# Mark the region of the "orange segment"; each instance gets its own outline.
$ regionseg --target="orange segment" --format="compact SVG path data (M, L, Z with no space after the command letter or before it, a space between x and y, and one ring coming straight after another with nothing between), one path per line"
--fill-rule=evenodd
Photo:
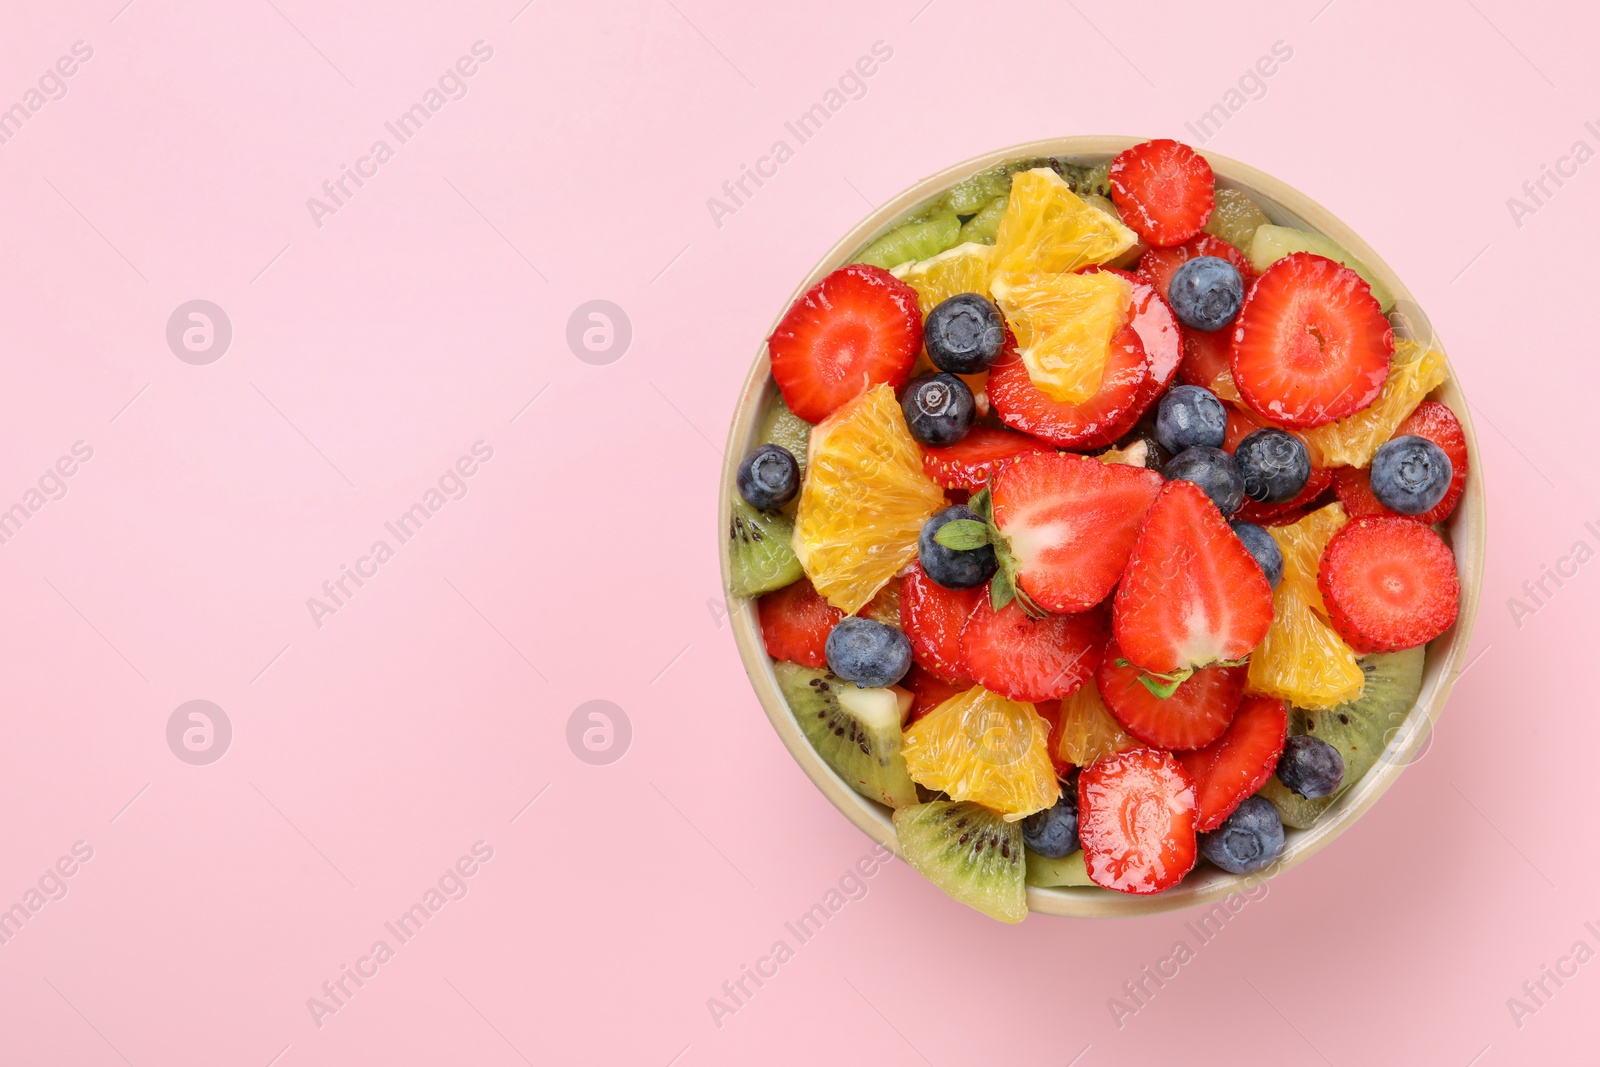
M1111 216L1091 206L1072 192L1065 181L1050 168L1038 168L1013 175L1009 200L993 246L993 278L1013 284L1046 275L1069 272L1085 265L1109 263L1138 244L1138 235Z
M1100 387L1114 335L1128 322L1132 289L1129 281L1109 271L1089 274L1066 274L1042 276L1015 282L997 277L991 291L1005 316L1033 384L1050 398L1067 403L1081 403L1093 397Z
M1126 733L1105 706L1097 685L1091 680L1061 701L1058 758L1082 768L1116 752L1141 746L1141 742Z
M908 431L893 389L880 384L854 399L812 429L793 538L794 551L812 584L832 605L847 614L856 614L916 555L918 535L925 520L947 504L942 489L925 474L920 450Z
M1444 354L1407 339L1396 339L1388 376L1377 399L1365 409L1333 423L1303 431L1314 467L1367 466L1377 450L1430 392L1444 382L1447 376Z
M1285 560L1283 581L1293 584L1304 602L1325 618L1328 614L1318 586L1318 573L1322 555L1329 541L1349 520L1341 504L1335 502L1307 515L1294 524L1278 527L1269 527L1268 531L1278 543Z
M892 269L891 273L911 286L917 293L920 308L924 317L947 298L963 293L982 293L986 291L992 263L993 246L966 242L929 259L903 264Z
M1015 821L1054 804L1061 791L1048 750L1049 726L1030 703L1013 701L977 686L949 699L904 732L902 751L912 779L930 789L944 792L956 801L970 800L1002 814L1007 821Z

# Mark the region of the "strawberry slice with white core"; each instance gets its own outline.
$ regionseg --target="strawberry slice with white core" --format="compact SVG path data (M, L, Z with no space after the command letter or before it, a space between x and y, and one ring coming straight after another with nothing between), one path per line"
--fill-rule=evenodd
M996 476L992 485L994 523L1006 540L1006 549L1015 565L1017 585L1037 606L1052 612L1069 613L1085 611L1108 596L1124 572L1142 521L1163 485L1159 474L1142 468L1068 454L1030 453L1011 460Z
M1187 481L1166 482L1143 523L1114 602L1113 631L1126 659L1152 673L1169 674L1243 658L1262 641L1273 619L1272 590L1261 568L1202 489Z
M1079 833L1090 880L1102 887L1132 894L1154 894L1175 885L1194 867L1198 852L1196 834L1197 810L1195 787L1187 771L1167 752L1141 747L1107 756L1079 772Z
M1247 295L1234 327L1231 365L1235 386L1250 407L1276 424L1291 428L1307 428L1337 421L1368 407L1380 394L1388 374L1394 345L1392 329L1367 283L1354 271L1328 258L1302 252L1289 255L1267 269Z
M768 340L772 374L789 408L802 419L815 424L874 385L887 384L897 388L906 381L922 344L922 320L916 290L878 267L853 263L832 272L793 303Z

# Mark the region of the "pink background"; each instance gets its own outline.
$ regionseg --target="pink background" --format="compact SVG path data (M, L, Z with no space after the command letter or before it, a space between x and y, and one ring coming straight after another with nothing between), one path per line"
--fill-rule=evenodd
M1588 164L1518 225L1505 202L1588 132L1596 86L1591 13L1498 0L1411 6L1352 0L1233 4L732 3L727 0L333 5L302 0L76 0L10 6L0 37L0 108L17 101L80 39L94 55L0 150L4 253L0 258L0 510L20 501L78 440L94 453L0 550L6 740L0 751L0 908L20 900L80 840L94 853L0 950L0 1061L11 1064L631 1063L1165 1063L1570 1063L1592 1047L1600 962L1583 968L1519 1026L1506 1004L1600 920L1593 832L1593 656L1600 564L1583 567L1532 614L1514 620L1506 600L1595 531L1593 260L1600 164ZM796 279L868 209L930 171L994 147L1071 132L1180 136L1278 40L1294 54L1207 144L1295 184L1342 216L1400 271L1432 318L1474 403L1494 526L1474 656L1428 753L1356 828L1247 906L1202 947L1178 913L1118 923L1034 919L1008 929L964 909L894 862L719 1027L706 1006L852 867L870 848L791 763L748 690L722 613L713 515L722 440L749 359ZM827 125L719 227L705 204L880 40L894 53ZM320 628L305 604L481 440L494 456ZM210 366L180 362L164 339L169 314L190 299L214 300L232 319L232 348ZM632 345L608 366L579 361L565 342L568 315L592 298L616 302L632 321ZM624 708L633 738L620 762L590 766L568 748L567 718L590 699ZM204 767L179 761L165 739L174 708L213 700L233 724L226 756ZM481 39L494 53L407 145L384 130ZM480 840L494 854L406 945L384 930ZM1106 1002L1182 938L1196 957L1119 1028ZM319 228L305 202L383 136L396 153ZM395 954L319 1027L306 1003L382 937Z

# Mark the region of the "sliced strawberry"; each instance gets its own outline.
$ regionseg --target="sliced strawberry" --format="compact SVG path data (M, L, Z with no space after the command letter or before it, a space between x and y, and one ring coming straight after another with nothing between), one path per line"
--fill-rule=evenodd
M1183 356L1179 368L1179 374L1184 382L1217 391L1216 380L1224 374L1231 375L1232 330L1221 330L1209 332L1181 327Z
M1168 297L1172 275L1188 260L1202 256L1209 256L1227 260L1240 272L1247 291L1256 276L1247 257L1233 245L1209 234L1201 233L1174 247L1152 247L1139 258L1138 271L1157 291L1164 299ZM1228 336L1229 331L1220 330L1215 332Z
M1114 158L1108 171L1112 197L1124 222L1152 246L1165 247L1180 244L1201 231L1214 207L1214 175L1209 163L1188 146L1169 139L1156 139L1131 147Z
M1125 658L1150 672L1172 672L1243 658L1263 639L1273 619L1272 590L1260 567L1204 492L1191 482L1168 481L1147 514L1115 599L1112 626Z
M946 489L959 488L974 492L982 488L1001 463L1023 453L1036 451L1053 452L1054 447L1036 438L1004 428L975 425L958 443L945 447L923 447L924 469L930 478Z
M1159 473L1125 464L1106 464L1078 455L1038 453L1017 457L999 471L992 486L994 523L1006 538L1009 555L1016 565L1016 579L1023 592L1045 610L1064 613L1082 612L1106 599L1121 577L1143 520L1163 483Z
M1247 671L1245 666L1227 667L1215 664L1202 668L1180 683L1168 698L1157 697L1140 679L1147 672L1126 662L1114 639L1109 643L1095 677L1106 706L1129 734L1154 747L1173 750L1199 749L1214 742L1228 728L1243 695Z
M1392 329L1365 281L1355 272L1330 259L1300 251L1277 261L1263 274L1245 298L1234 329L1231 365L1234 382L1245 401L1256 411L1280 426L1306 428L1330 423L1364 409L1378 397L1388 373L1393 349Z
M1149 748L1134 748L1100 759L1079 773L1079 831L1089 878L1102 887L1132 894L1154 894L1177 884L1194 867L1197 857L1195 786L1188 772L1168 753Z
M1149 281L1139 275L1118 269L1093 265L1080 269L1079 273L1092 273L1104 270L1118 275L1129 281L1132 288L1129 324L1138 335L1145 353L1149 375L1135 404L1120 420L1112 437L1118 439L1125 435L1167 387L1177 373L1183 354L1181 327L1165 298Z
M1244 437L1259 429L1272 428L1272 424L1248 408L1235 404L1225 404L1227 420L1224 441L1221 448L1232 454Z
M1094 396L1080 404L1058 401L1044 394L1033 384L1025 364L1009 343L990 373L987 391L990 403L1004 424L1064 448L1089 449L1111 444L1124 432L1121 427L1144 395L1150 370L1138 331L1127 325L1115 335L1099 389Z
M1460 589L1454 553L1431 527L1401 517L1354 518L1332 538L1323 554L1317 580L1332 623L1346 644L1359 653L1387 652L1424 645L1452 625L1459 611Z
M1250 522L1259 525L1280 525L1281 517L1304 509L1322 495L1333 482L1334 474L1333 469L1313 467L1303 490L1289 501L1275 504L1262 503L1246 497L1240 507L1229 516L1230 520Z
M1412 435L1424 437L1439 446L1452 461L1452 479L1444 497L1433 509L1411 518L1426 525L1430 525L1443 521L1454 511L1463 492L1469 469L1469 461L1466 438L1458 419L1449 407L1437 401L1423 401L1396 429L1394 437Z
M1073 764L1062 759L1059 755L1062 725L1059 699L1035 703L1035 710L1050 726L1047 745L1054 768L1059 778L1066 778L1074 768Z
M1049 615L1041 619L1030 618L1015 599L997 613L986 596L981 600L962 631L961 646L964 662L973 679L988 689L1014 700L1036 703L1068 696L1093 675L1099 664L1106 639L1105 613L1099 610L1070 615Z
M1333 482L1337 498L1349 517L1377 516L1412 518L1416 517L1400 516L1386 508L1370 490L1369 468L1338 467L1333 471Z
M943 587L929 579L919 564L913 564L902 581L900 606L902 627L911 644L914 660L931 674L951 684L968 683L969 676L961 652L961 634L963 626L979 602L988 596L985 588L954 590Z
M916 293L911 287L878 267L853 263L833 272L793 303L768 340L772 374L790 410L808 422L816 423L873 385L886 383L897 387L905 382L921 348L922 320Z
M825 644L830 631L845 616L817 593L808 579L803 577L787 587L761 596L758 600L758 614L767 653L775 660L785 660L816 668L827 667Z
M1220 826L1242 801L1260 789L1272 775L1286 741L1288 724L1286 708L1281 700L1253 695L1244 698L1226 732L1216 741L1201 750L1179 754L1177 758L1195 780L1198 809L1197 831L1208 832Z
M947 700L965 691L971 686L948 683L915 663L898 684L912 693L913 700L905 725L909 726L923 718Z

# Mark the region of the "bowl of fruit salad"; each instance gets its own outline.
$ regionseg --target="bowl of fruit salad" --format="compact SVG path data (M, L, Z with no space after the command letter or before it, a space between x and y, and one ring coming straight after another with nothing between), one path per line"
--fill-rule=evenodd
M1466 402L1426 316L1376 252L1330 213L1284 183L1240 163L1169 140L1077 136L1018 146L965 162L917 183L849 232L801 282L759 349L730 428L720 514L732 629L756 694L782 741L815 784L849 819L959 901L1008 923L1034 912L1078 916L1140 914L1213 902L1305 859L1350 826L1418 755L1462 665L1481 585L1485 521L1481 470Z

